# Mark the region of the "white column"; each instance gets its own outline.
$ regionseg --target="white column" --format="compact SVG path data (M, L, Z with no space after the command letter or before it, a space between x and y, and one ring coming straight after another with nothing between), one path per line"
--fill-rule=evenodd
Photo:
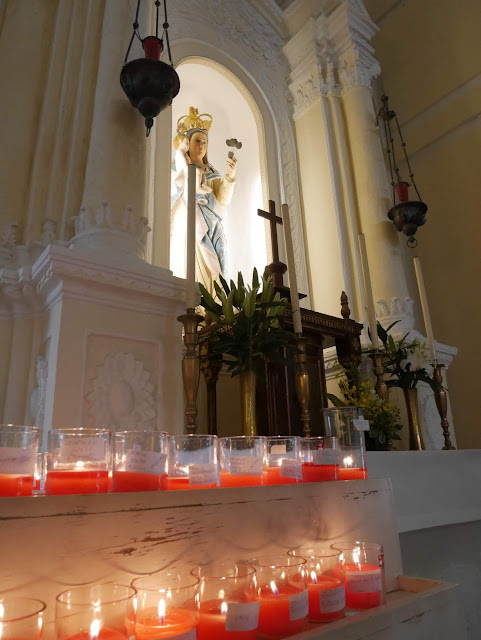
M95 100L81 212L75 219L76 234L73 240L73 245L96 250L105 257L112 257L132 255L143 256L146 236L149 229L146 216L146 187L148 179L147 160L150 140L146 138L144 119L130 104L120 85L119 78L128 43L131 35L133 18L131 3L127 0L107 0L104 15ZM150 31L150 10L145 7L139 18L142 36ZM129 58L142 56L137 41Z

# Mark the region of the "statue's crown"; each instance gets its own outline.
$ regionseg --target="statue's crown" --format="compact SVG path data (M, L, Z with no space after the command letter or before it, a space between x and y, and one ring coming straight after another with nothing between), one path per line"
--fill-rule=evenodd
M181 140L189 131L194 129L202 131L207 134L212 124L212 115L205 113L199 114L198 109L191 106L189 109L189 113L179 118L177 122L177 134L174 140L174 147L177 149Z

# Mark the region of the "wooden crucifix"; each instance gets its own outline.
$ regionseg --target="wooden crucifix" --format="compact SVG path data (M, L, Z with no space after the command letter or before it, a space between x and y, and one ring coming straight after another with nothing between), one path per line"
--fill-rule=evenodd
M261 209L258 209L258 215L268 220L270 224L271 241L272 249L272 263L266 266L265 274L272 275L274 287L284 287L283 275L287 270L287 266L279 260L279 254L277 234L277 225L283 225L282 218L276 215L275 208L275 203L273 200L269 200L269 213Z

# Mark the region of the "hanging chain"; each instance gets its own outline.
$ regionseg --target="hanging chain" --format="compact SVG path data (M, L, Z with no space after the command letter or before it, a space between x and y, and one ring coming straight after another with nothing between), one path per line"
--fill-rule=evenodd
M388 131L387 123L389 119L389 112L387 100L387 96L382 96L383 105L379 111L377 116L376 125L379 126L379 120L382 119L383 121L383 125L386 148L387 155L388 159L391 182L393 205L395 204L396 194L395 185L392 156L393 155L393 151Z
M414 177L410 164L406 149L406 144L403 139L400 126L398 120L397 116L395 117L396 123L399 135L402 145L406 162L409 172L410 179L413 186L420 201L422 201L421 197L415 182Z
M124 60L124 65L126 64L133 42L134 38L136 37L142 42L139 31L139 25L138 21L140 5L140 0L138 0L137 5L135 17L133 24L133 31Z
M158 38L159 19L159 12L160 0L155 0L156 12L156 37Z
M168 33L169 23L168 24L167 11L166 0L164 0L163 5L164 3L164 21L163 26L166 42L169 59L169 60L171 67L173 67L173 63L171 55L170 45Z

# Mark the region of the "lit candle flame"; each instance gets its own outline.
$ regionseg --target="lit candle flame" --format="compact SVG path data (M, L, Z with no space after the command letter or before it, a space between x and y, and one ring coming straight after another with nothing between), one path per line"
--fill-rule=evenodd
M82 461L77 461L76 464L76 468L78 469L82 469L84 466L84 462Z
M158 610L158 616L162 624L164 623L166 609L165 602L165 601L162 597L159 601Z
M278 590L275 582L273 581L270 582L270 587L274 595L279 595L279 590Z
M225 591L222 589L220 589L218 593L218 598L219 600L223 600L225 597Z
M358 566L359 570L361 570L360 555L360 547L358 547L353 550L353 562Z
M40 633L42 631L43 621L43 615L44 614L40 613L38 619L38 627ZM1 634L0 632L0 636L1 638Z
M315 571L311 571L311 579L314 584L317 584L317 576Z
M227 613L228 607L226 602L222 602L221 605L221 614L226 615Z
M100 627L100 621L96 619L91 623L90 628L90 636L91 640L97 640L99 635Z
M352 467L353 463L353 458L350 456L348 456L343 459L344 468L345 467Z

